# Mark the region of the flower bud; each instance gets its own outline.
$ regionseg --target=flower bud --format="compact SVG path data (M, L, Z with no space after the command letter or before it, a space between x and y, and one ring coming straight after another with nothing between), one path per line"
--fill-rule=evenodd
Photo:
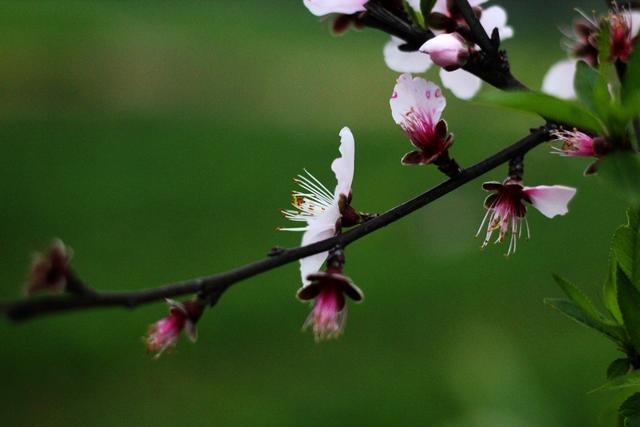
M25 287L25 291L27 295L46 290L57 292L61 292L67 287L67 279L69 272L69 266L73 251L65 246L62 240L56 239L51 244L47 253L36 253L33 259Z
M433 62L448 71L453 71L463 66L467 61L469 57L469 48L462 37L455 33L441 34L425 42L420 49L421 52L429 54Z

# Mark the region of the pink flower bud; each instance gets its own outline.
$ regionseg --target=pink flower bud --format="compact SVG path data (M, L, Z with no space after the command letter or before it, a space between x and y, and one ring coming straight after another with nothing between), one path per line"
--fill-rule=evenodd
M438 35L424 43L420 49L421 52L429 54L433 62L448 71L453 71L463 66L467 61L469 57L469 48L462 37L455 33Z
M195 343L197 336L196 323L202 314L203 310L203 304L199 301L187 301L183 303L167 299L166 300L170 307L170 314L150 326L145 341L148 352L155 353L156 359L168 348L175 346L180 333L184 330L190 340Z
M306 277L310 283L299 290L298 298L303 301L315 300L313 309L303 325L303 330L311 326L314 332L316 341L338 337L342 332L346 319L347 308L345 295L358 302L364 298L360 289L347 277L342 274L342 268L338 266L329 266L325 272L317 272Z
M66 288L69 271L69 264L72 257L72 250L66 247L62 241L58 239L52 242L46 254L36 253L33 259L27 281L25 285L25 291L27 295L46 290L57 292L61 292Z

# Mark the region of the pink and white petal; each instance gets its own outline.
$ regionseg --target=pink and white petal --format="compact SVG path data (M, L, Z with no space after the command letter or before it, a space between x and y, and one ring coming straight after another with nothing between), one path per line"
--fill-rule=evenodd
M353 14L360 11L366 10L364 6L369 0L304 0L304 4L310 12L317 16L322 16L334 13L345 14Z
M576 193L576 189L571 187L563 186L546 186L524 187L523 191L529 198L533 206L548 218L552 218L558 215L565 215L568 211L568 204Z
M640 12L636 11L637 10L632 10L630 13L631 29L632 36L635 37L637 36L640 30Z
M577 60L572 59L568 59L557 62L549 69L544 78L542 88L543 92L565 99L575 99L576 95L574 87L574 79L576 71Z
M399 50L399 46L405 42L400 39L392 36L391 40L384 46L383 53L386 65L392 70L404 73L424 73L431 67L432 63L428 55L422 53L417 51L413 52L406 52Z
M398 124L403 123L406 119L406 114L412 111L419 110L426 114L430 117L434 124L439 120L442 112L446 106L446 100L439 86L432 82L419 77L412 78L411 74L403 74L398 79L392 96L390 100L390 105L394 121Z
M507 13L504 8L497 6L492 6L483 11L480 20L483 27L490 36L495 28L498 28L501 40L503 41L513 37L514 32L512 27L507 25Z
M348 197L351 191L354 174L355 162L355 143L353 135L351 131L348 127L344 127L340 132L341 142L339 150L342 156L332 162L331 168L335 175L337 183L334 193L335 201L339 200L340 195L342 194Z
M455 96L461 99L465 100L473 98L477 93L481 86L481 80L477 77L461 69L449 72L441 68L440 77L442 82L445 87L452 91Z

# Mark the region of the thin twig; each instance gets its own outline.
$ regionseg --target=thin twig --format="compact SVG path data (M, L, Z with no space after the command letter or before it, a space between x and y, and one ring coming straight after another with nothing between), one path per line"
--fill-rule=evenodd
M0 303L0 312L16 322L49 314L101 307L117 306L131 308L168 298L197 293L213 305L227 289L243 280L306 257L329 250L337 246L345 247L373 232L397 221L480 176L507 162L514 157L524 154L541 143L549 140L550 125L533 130L528 136L486 159L464 170L458 175L406 202L344 233L308 246L280 250L264 259L216 275L188 280L151 289L129 292L100 292L84 295L69 295L51 296Z

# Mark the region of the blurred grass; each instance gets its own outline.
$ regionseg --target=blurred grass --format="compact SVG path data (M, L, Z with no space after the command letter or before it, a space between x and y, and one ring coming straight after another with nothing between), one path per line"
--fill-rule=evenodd
M441 181L434 169L398 167L398 160L410 147L390 119L387 102L396 74L384 68L381 51L386 36L370 31L334 38L296 2L84 2L0 2L0 80L2 87L0 118L0 268L3 273L0 297L18 296L31 252L58 235L74 248L76 269L99 289L136 289L220 271L263 256L273 244L296 245L300 236L274 232L283 221L277 210L287 205L292 177L306 167L329 184L332 179L328 166L337 153L338 129L348 124L355 133L358 150L353 203L364 211L382 211ZM517 255L505 260L502 246L478 251L479 241L472 238L482 217L483 194L478 181L349 248L347 272L366 292L366 303L351 307L345 336L336 342L315 345L311 336L298 330L309 309L292 298L299 280L294 264L247 281L228 293L217 308L202 319L198 345L181 341L176 352L154 362L144 353L140 339L147 325L166 313L158 304L130 312L111 310L71 314L18 325L0 324L3 426L114 425L423 425L448 427L597 426L609 396L585 394L603 380L607 362L616 356L609 344L542 305L542 297L558 294L549 275L554 271L571 278L596 294L606 267L607 244L615 227L624 221L624 205L595 181L580 176L586 163L549 156L543 146L527 158L527 183L572 185L580 189L568 216L550 221L531 211L532 241L520 243ZM556 25L571 20L569 2L505 2L518 35L508 43L515 73L535 88L551 63L562 57ZM540 122L536 118L449 99L445 116L456 135L454 154L461 164L470 164L515 140ZM502 179L504 170L497 170L485 178Z

